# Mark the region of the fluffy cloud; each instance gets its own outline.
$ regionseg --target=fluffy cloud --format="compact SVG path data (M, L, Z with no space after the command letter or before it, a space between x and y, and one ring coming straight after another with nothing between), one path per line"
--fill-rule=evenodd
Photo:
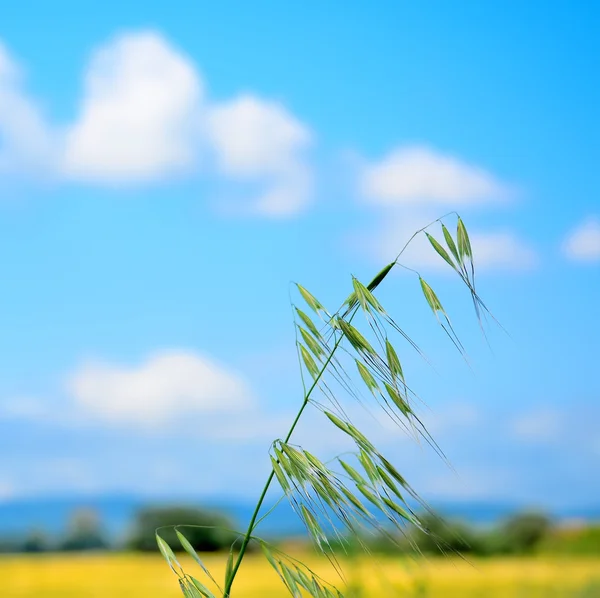
M556 409L545 408L534 411L520 414L511 422L510 427L513 434L520 440L530 443L536 443L555 442L561 439L560 436L565 433L563 427L565 419L565 414Z
M511 231L478 231L469 230L474 256L475 266L478 271L528 271L535 267L538 261L538 255L530 244ZM394 258L402 247L416 231L433 220L433 216L419 215L414 213L402 214L391 214L377 231L365 237L362 244L370 248L372 256L379 261L388 261ZM404 265L417 269L451 272L449 266L435 251L424 235L417 235L402 254L400 262ZM432 227L429 231L438 238L442 238L438 228Z
M78 119L67 130L64 169L66 177L103 182L144 181L156 179L191 167L194 163L202 86L200 79L191 62L172 48L162 37L155 33L143 33L136 35L123 35L96 51L85 77L85 91Z
M0 479L0 501L4 500L8 500L12 498L16 495L16 487L12 482L5 479Z
M266 192L255 201L253 207L254 211L271 216L280 216L295 213L307 202L310 189L310 174L303 155L311 139L309 131L280 104L264 101L252 95L244 95L212 108L209 119L209 131L215 149L220 170L230 176L252 179L270 178L271 182Z
M476 264L479 269L495 270L528 271L534 268L538 262L538 255L530 244L513 233L508 231L492 232L476 232L471 233L471 238Z
M505 196L507 192L506 188L489 173L482 169L463 162L453 157L422 146L409 146L395 149L378 162L367 165L364 169L360 183L362 193L367 200L378 205L428 204L456 206L469 205Z
M29 98L23 88L21 71L19 67L9 54L6 48L0 43L0 172L38 171L44 173L51 169L54 139L42 116L40 108Z
M90 363L83 366L71 376L68 382L68 390L78 408L93 417L100 418L111 423L121 423L157 426L194 414L242 410L252 405L252 394L247 384L239 375L205 356L183 351L157 353L135 368L103 363Z
M393 259L415 232L439 217L441 208L447 211L492 205L497 201L507 199L512 193L510 187L482 168L463 162L457 158L423 146L406 146L397 148L379 161L362 167L358 190L366 202L381 209L383 215L378 230L362 239L377 261ZM511 231L471 231L470 235L477 268L481 270L529 270L537 264L537 254L529 244ZM417 235L403 251L401 261L404 265L418 269L448 270L448 266L432 248L424 235Z
M476 466L461 466L458 473L450 470L432 473L416 473L422 479L417 483L421 494L427 497L429 501L459 501L463 500L470 501L505 500L512 497L507 496L507 489L514 487L518 482L519 474L507 466L501 467L493 467L488 464Z
M242 95L217 103L205 97L202 78L191 60L170 45L166 39L156 32L140 32L120 35L94 52L84 77L84 90L76 120L62 125L52 125L43 119L40 111L21 88L18 68L0 44L0 135L4 142L0 156L0 170L13 171L26 167L36 174L43 170L63 179L106 185L146 183L175 176L199 174L201 161L205 175L217 175L218 181L254 188L258 185L263 190L236 205L236 211L283 218L299 213L309 202L312 189L311 170L306 154L312 136L307 127L282 105L251 94Z
M596 218L590 218L579 226L569 234L563 245L563 249L566 256L571 260L585 262L596 262L600 261L600 219Z
M48 411L41 399L26 396L22 397L11 398L0 401L0 419L27 419L31 420L40 419L44 419L48 416Z

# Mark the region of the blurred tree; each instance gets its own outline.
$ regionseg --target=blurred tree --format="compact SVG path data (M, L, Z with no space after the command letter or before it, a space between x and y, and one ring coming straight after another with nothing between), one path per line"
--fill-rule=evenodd
M600 525L578 520L577 522L567 522L549 532L548 536L540 543L540 550L549 553L576 554L600 554Z
M47 535L42 529L35 529L30 532L26 536L22 543L21 550L27 553L35 553L44 552L50 550L50 543Z
M144 509L138 513L134 524L134 528L127 545L134 550L149 551L157 551L157 546L155 536L156 529L160 527L181 526L185 536L195 549L199 551L216 551L229 548L237 536L223 528L231 529L233 524L227 517L219 513L188 507L155 507ZM175 550L181 550L181 546L173 529L163 529L160 536ZM185 527L186 525L203 527Z
M525 512L513 516L506 521L499 529L499 534L504 538L506 551L516 553L530 552L536 548L547 535L551 527L551 521L547 516L541 513L531 512Z
M60 546L62 550L70 551L101 550L108 548L108 543L103 534L101 528L99 516L94 510L88 509L81 509L74 512L69 523L67 534Z
M0 537L0 554L9 553L21 552L23 549L23 543L17 539L13 537Z
M421 523L428 533L415 529L411 536L411 540L417 545L420 551L427 553L461 553L477 551L480 541L478 536L473 529L467 525L457 521L447 521L443 519L438 515L429 513L420 517Z

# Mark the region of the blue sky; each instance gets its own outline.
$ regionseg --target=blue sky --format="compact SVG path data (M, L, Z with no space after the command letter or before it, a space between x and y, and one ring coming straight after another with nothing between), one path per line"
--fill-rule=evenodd
M384 425L364 423L428 499L509 501L554 507L598 504L600 457L597 358L599 352L600 184L597 173L600 154L597 10L591 3L449 2L303 3L292 7L263 2L208 5L174 1L163 7L109 2L93 8L62 1L30 9L25 3L0 11L0 338L0 497L104 493L253 496L267 471L269 441L283 434L301 397L289 300L290 281L300 281L331 307L350 293L351 273L365 280L392 259L415 229L449 211L459 210L472 235L481 294L511 337L491 327L489 351L470 312L469 301L423 241L418 240L405 256L437 289L471 354L471 372L437 328L412 276L398 273L380 293L385 306L423 345L436 371L406 352L402 357L413 385L429 406L423 414L457 472ZM314 413L299 431L299 439L325 455L344 447Z

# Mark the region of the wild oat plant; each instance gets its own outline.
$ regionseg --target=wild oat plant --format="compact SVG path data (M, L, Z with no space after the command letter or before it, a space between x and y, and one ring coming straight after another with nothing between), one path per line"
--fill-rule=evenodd
M425 506L406 479L365 434L352 423L343 405L351 400L380 409L400 428L417 439L421 438L441 454L440 450L415 412L414 406L417 396L406 379L395 343L397 339L424 357L418 345L391 316L378 299L376 291L395 267L404 267L400 260L408 245L419 235L425 235L434 250L456 274L469 292L479 323L489 313L476 291L472 249L466 229L458 214L452 213L437 220L414 234L393 262L388 263L367 285L352 277L352 291L337 311L331 312L302 285L295 285L300 305L293 305L297 347L304 392L297 414L285 436L273 442L270 449L271 469L245 534L241 532L229 551L223 584L214 578L185 536L185 525L175 529L182 548L198 563L200 573L194 576L184 570L171 548L156 530L159 549L178 578L183 594L188 598L229 598L250 543L256 543L292 597L343 598L345 592L320 577L306 565L255 535L256 527L270 512L262 514L264 501L275 480L305 526L317 550L328 558L344 580L336 553L351 541L361 543L366 531L384 534L393 540L397 532L405 533L406 526L413 526L427 533L413 505ZM328 423L349 437L356 450L326 463L304 448L290 443L295 430L308 406L319 410ZM461 354L466 353L440 301L431 286L414 270L407 268L418 280L424 298L444 332ZM449 217L457 222L454 236L444 223ZM437 239L429 232L434 225L442 227Z

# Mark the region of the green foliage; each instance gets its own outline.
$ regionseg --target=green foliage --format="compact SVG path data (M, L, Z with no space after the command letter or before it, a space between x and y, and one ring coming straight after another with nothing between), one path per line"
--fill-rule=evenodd
M366 546L370 552L387 554L412 552L416 550L420 553L430 555L442 555L471 554L479 556L488 556L508 554L523 555L545 548L557 553L565 545L559 541L551 542L558 535L558 530L552 530L550 519L542 514L526 512L516 514L505 521L491 527L476 527L459 520L446 520L433 512L418 515L421 528L413 526L402 535L397 536L381 533L377 535L349 541L351 552ZM583 539L587 532L583 528L578 535ZM600 552L600 542L595 545L596 553ZM596 539L600 537L597 532Z
M508 519L502 526L500 530L501 535L505 538L507 552L520 553L526 553L531 552L537 548L545 537L547 536L551 526L551 521L546 515L534 512L528 512L515 515Z
M515 514L503 522L490 528L476 528L460 521L445 521L438 516L428 515L426 519L429 534L423 534L417 531L412 538L422 552L438 554L447 552L465 554L470 553L480 556L489 556L501 554L527 554L536 550L548 535L551 527L551 520L542 513L525 512Z
M50 544L47 534L42 530L39 529L33 530L25 537L21 547L21 551L27 553L36 553L45 552L50 549Z
M236 536L231 532L227 531L232 525L230 520L221 514L195 508L183 507L153 507L144 509L137 514L132 533L128 541L128 547L135 550L146 551L156 551L156 529L163 528L159 534L173 550L184 550L178 539L175 527L179 526L190 544L196 551L207 552L222 550L229 547Z
M480 545L480 538L476 532L465 523L458 521L446 521L439 516L434 514L427 514L421 518L427 533L415 529L411 538L420 551L424 553L435 554L457 553L462 554L474 551L477 552Z
M108 547L108 542L103 533L101 528L99 518L93 510L83 509L77 511L73 514L69 523L67 534L60 546L61 550L70 551L103 550Z
M540 545L540 550L547 553L571 555L595 555L600 554L600 526L597 522L595 525L588 525L579 523L553 529L542 541Z

